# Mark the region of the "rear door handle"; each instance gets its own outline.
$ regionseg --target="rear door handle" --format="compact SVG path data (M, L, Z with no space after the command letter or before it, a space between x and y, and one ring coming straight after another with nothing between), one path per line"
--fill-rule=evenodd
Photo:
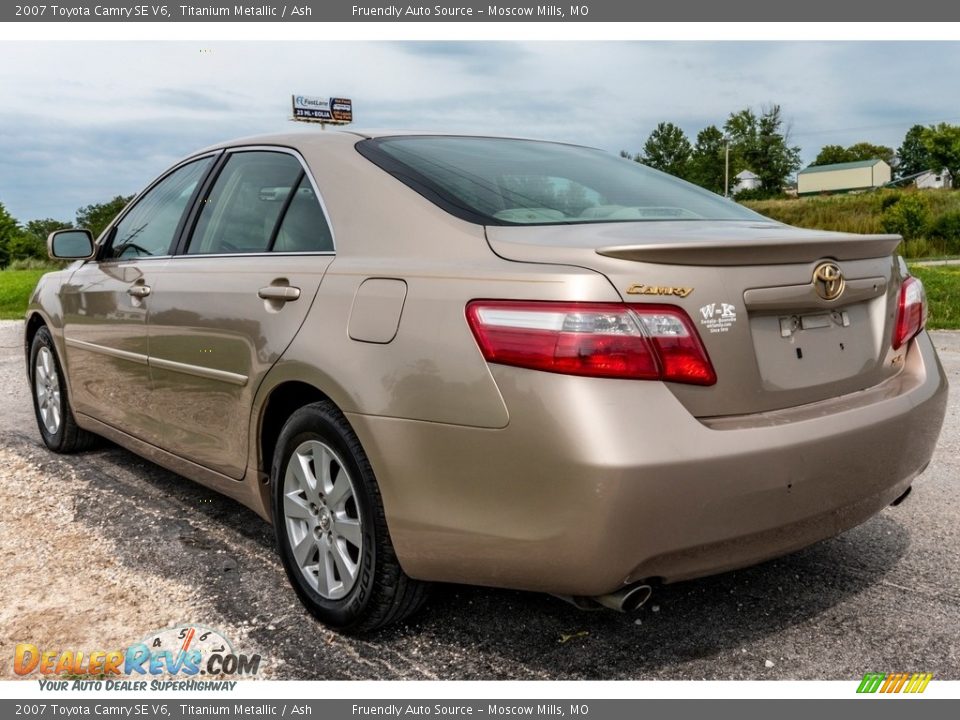
M131 286L127 290L127 294L133 297L142 298L149 296L151 292L150 286L140 284Z
M300 296L301 292L298 287L272 285L258 289L258 295L261 299L285 302L296 301Z

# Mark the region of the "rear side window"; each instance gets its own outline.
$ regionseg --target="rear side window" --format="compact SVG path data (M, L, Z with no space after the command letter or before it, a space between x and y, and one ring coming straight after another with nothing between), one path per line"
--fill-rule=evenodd
M116 225L108 256L114 258L132 258L167 255L181 220L198 184L210 166L213 158L207 157L186 164L171 172L145 193Z
M204 202L187 250L187 254L225 254L279 252L317 252L333 250L332 235L319 200L299 161L290 154L270 151L240 151L230 155Z
M231 154L204 202L187 250L187 254L216 254L259 253L268 251L276 227L293 191L301 181L303 174L302 167L296 158L286 153L251 151Z
M320 252L334 250L332 235L318 198L308 178L304 176L301 180L282 220L272 248L273 252Z
M488 225L551 224L667 220L728 220L771 221L739 205L677 178L599 150L557 143L499 138L444 136L405 136L363 140L355 146L361 154L448 212L471 222Z

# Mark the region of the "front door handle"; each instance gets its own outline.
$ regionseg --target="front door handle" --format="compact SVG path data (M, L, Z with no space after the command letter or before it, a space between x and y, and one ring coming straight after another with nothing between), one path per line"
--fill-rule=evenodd
M272 285L258 289L258 297L265 300L270 300L284 302L294 301L299 299L301 293L300 289L296 287L276 285Z
M127 290L128 295L138 298L143 298L149 296L151 292L150 286L139 284L129 287Z

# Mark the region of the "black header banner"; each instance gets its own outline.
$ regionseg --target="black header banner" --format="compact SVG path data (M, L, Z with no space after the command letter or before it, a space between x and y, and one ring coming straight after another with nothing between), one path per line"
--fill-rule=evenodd
M65 0L61 3L3 4L0 8L0 21L9 22L490 22L796 22L948 22L960 20L960 3L949 3L942 0L916 0L908 4L898 0L871 0L870 5L852 0L807 0L802 3L772 3L767 0L731 0L721 3L705 0L681 0L669 3L613 0L568 0L543 4L513 0L494 2L463 0L416 4L371 2L367 0L302 0L298 2L232 3L224 2L185 2L138 4L131 2L96 2L88 0Z

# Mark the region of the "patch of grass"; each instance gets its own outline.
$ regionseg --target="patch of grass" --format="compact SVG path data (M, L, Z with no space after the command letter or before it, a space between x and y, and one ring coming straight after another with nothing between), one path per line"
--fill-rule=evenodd
M864 194L823 196L755 201L748 201L743 204L754 210L775 220L799 227L832 231L868 234L884 233L879 217L882 211L881 200L881 193L862 193Z
M30 297L38 281L50 269L36 269L32 270L0 270L0 319L23 319L25 314Z
M908 238L897 251L910 258L956 256L960 240L960 190L909 190L885 189L872 192L788 198L757 201L744 201L744 205L770 218L797 227L863 234L898 233ZM913 210L912 225L896 221L905 214L909 206Z
M960 265L950 265L948 266L931 266L927 267L911 266L909 271L922 281L926 290L929 308L929 316L927 327L931 329L960 329Z
M55 271L65 267L70 263L54 261L48 258L32 258L19 259L12 261L6 268L6 270L34 270Z

